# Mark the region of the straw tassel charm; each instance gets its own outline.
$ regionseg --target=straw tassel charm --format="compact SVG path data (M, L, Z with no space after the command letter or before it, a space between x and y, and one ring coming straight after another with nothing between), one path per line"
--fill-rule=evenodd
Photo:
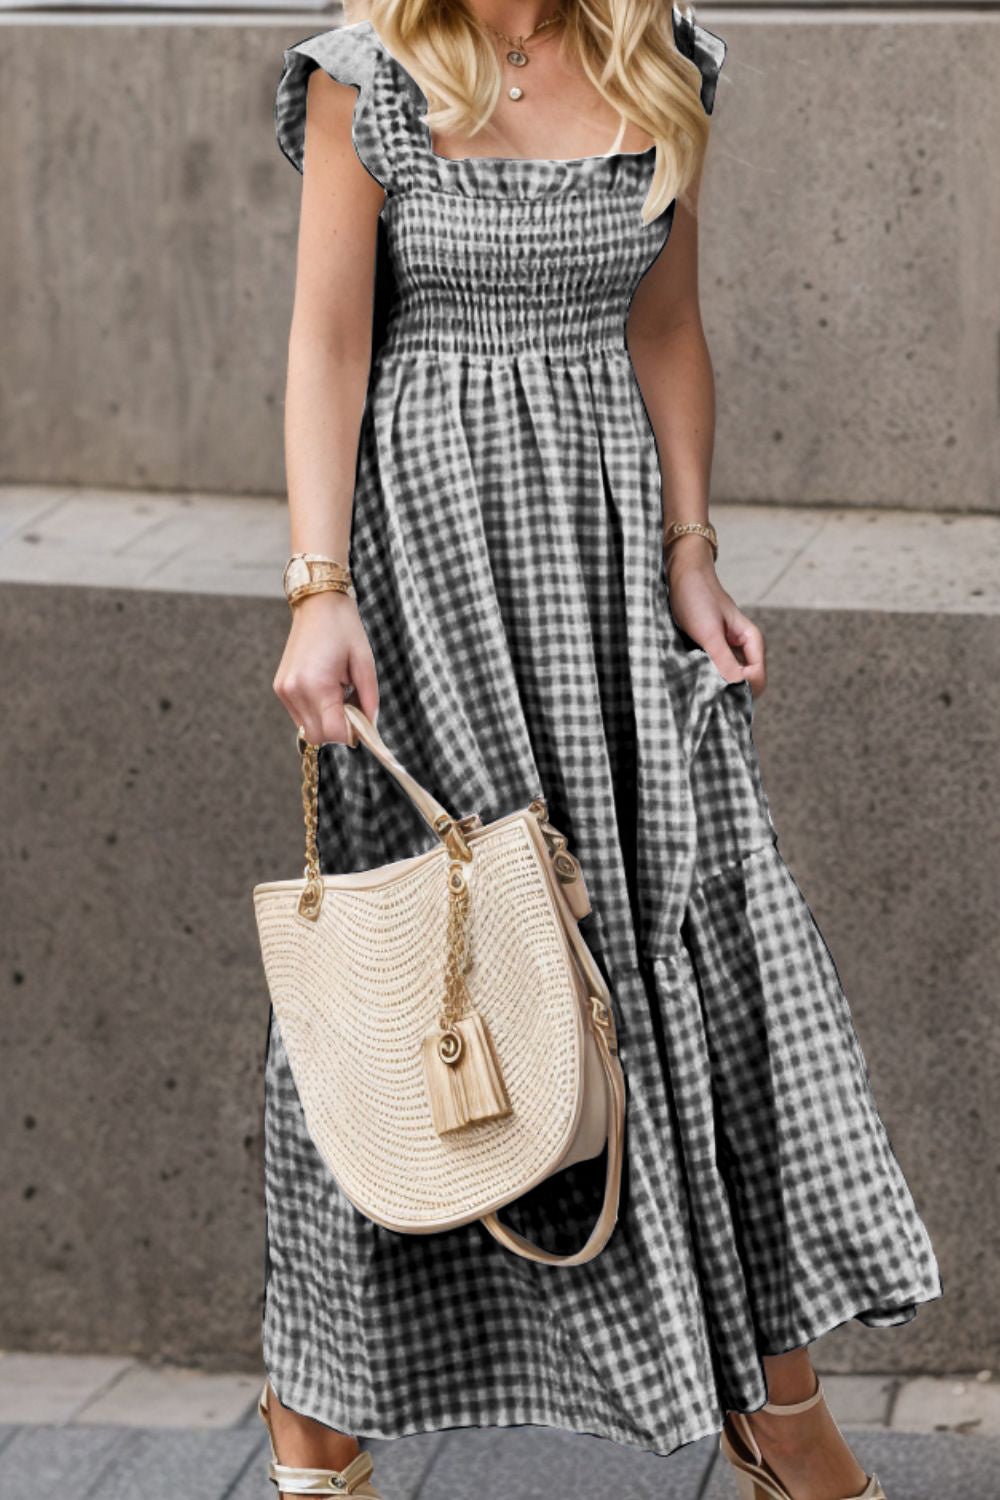
M469 890L462 861L454 858L449 865L448 880L449 901L444 1003L436 1028L423 1038L422 1049L427 1091L435 1130L440 1136L474 1123L506 1116L512 1111L495 1045L484 1018L470 1006L464 975L468 963L467 930Z
M429 1034L423 1041L425 1071L434 1127L440 1136L471 1124L510 1115L511 1108L494 1045L486 1023L477 1012L472 1011L454 1023L448 1031ZM447 1039L449 1047L453 1036L458 1038L458 1051L454 1061L444 1061L441 1043Z

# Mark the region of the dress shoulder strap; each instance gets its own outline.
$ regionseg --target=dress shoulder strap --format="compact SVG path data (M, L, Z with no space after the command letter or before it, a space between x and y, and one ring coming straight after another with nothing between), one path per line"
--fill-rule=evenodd
M395 140L398 130L398 84L389 66L389 60L370 22L364 20L310 36L285 49L274 105L275 132L280 149L301 174L304 170L307 83L311 72L319 66L337 82L353 85L359 91L353 115L352 137L359 160L387 194L393 190L397 171Z
M693 6L683 0L673 0L672 8L674 39L679 52L696 63L702 75L701 101L706 113L711 114L714 107L717 82L727 51L727 44L723 39L696 22Z

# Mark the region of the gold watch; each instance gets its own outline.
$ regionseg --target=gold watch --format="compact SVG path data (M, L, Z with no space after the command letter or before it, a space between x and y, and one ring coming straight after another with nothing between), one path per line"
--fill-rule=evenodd
M292 607L300 599L314 593L328 591L342 592L354 597L352 578L348 567L334 559L324 555L304 552L293 554L287 561L283 574L283 587L286 598Z

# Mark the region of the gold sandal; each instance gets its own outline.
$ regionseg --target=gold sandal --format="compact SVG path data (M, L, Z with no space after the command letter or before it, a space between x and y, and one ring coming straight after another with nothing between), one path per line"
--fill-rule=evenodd
M745 1413L727 1413L720 1440L720 1450L734 1470L739 1500L793 1500L780 1480L764 1460L750 1423ZM806 1411L823 1399L824 1393L822 1385L819 1381L815 1393L803 1402L785 1405L766 1403L762 1410L769 1413L790 1415ZM860 1495L844 1500L887 1500L877 1475L872 1474Z
M367 1450L361 1450L342 1471L314 1468L299 1468L278 1464L269 1409L269 1385L266 1381L258 1403L258 1412L267 1428L271 1452L268 1477L277 1487L280 1494L295 1495L355 1495L368 1500L382 1500L379 1491L367 1482L373 1470L373 1457Z

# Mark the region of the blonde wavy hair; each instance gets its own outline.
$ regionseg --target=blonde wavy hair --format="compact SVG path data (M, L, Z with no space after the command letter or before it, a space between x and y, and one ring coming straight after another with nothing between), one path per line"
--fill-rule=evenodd
M564 0L564 43L569 56L577 58L587 78L621 118L615 151L630 120L654 140L656 149L653 177L641 211L642 223L650 223L677 198L694 212L695 205L687 201L688 189L700 170L711 126L700 99L701 73L696 63L682 55L675 47L672 0ZM502 90L502 73L493 38L461 0L371 0L349 7L352 20L368 19L388 50L417 81L430 105L422 119L429 131L472 137L489 122Z

